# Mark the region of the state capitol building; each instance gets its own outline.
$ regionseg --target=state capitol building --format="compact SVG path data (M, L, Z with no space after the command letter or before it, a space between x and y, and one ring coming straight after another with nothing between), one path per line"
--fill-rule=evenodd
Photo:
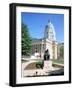
M55 31L54 26L51 22L52 21L48 21L47 25L45 27L44 33L44 37L41 39L33 39L32 42L32 54L34 54L36 50L37 50L37 51L41 56L42 59L45 51L46 50L48 49L50 54L50 59L57 59L57 55L58 57L57 53L58 49L57 51L58 48L57 47L58 45L56 39L56 35Z

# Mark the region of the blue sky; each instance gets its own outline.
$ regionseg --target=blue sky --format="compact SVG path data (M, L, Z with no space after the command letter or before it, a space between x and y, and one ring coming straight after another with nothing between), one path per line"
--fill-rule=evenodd
M56 34L56 40L59 42L64 42L64 15L62 14L50 14L46 13L48 14L42 13L30 13L22 12L21 15L21 19L23 23L24 23L28 26L30 35L32 38L43 38L44 37L44 33L45 27L48 23L48 20L50 20L54 26Z

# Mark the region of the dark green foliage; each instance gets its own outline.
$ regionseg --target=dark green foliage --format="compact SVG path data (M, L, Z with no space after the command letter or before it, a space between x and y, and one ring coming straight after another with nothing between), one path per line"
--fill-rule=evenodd
M37 69L38 68L42 68L43 70L44 65L44 61L38 61L36 64Z
M63 58L64 58L64 47L61 47L60 50L60 57Z
M21 26L22 33L22 37L21 41L22 47L22 55L27 56L29 56L31 53L31 40L28 29L27 25L26 25L22 23L22 28Z

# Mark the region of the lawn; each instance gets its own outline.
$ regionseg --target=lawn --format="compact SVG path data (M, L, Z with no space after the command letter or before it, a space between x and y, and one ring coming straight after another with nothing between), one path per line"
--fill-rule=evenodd
M25 68L28 69L40 69L41 68L42 70L44 62L40 59L35 60L37 61L37 62L30 64L29 67ZM54 64L64 64L64 60L62 59L53 59L52 62ZM22 63L27 63L28 61L27 60L23 60L22 58Z
M65 64L64 63L64 59L52 59L53 63ZM38 60L40 59L37 60L35 61L39 61L36 63L42 63L42 60ZM22 63L27 62L29 61L26 60L22 60Z
M52 60L54 64L55 63L64 64L64 59L55 59L57 60Z

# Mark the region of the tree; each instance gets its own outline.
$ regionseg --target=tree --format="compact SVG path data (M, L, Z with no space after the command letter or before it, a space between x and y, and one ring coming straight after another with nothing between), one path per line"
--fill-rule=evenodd
M22 32L22 36L21 40L22 46L22 55L27 56L29 56L31 52L31 39L29 33L29 31L27 25L26 25L22 23L22 28L21 26Z
M63 58L64 58L64 47L61 47L60 50L60 57Z

